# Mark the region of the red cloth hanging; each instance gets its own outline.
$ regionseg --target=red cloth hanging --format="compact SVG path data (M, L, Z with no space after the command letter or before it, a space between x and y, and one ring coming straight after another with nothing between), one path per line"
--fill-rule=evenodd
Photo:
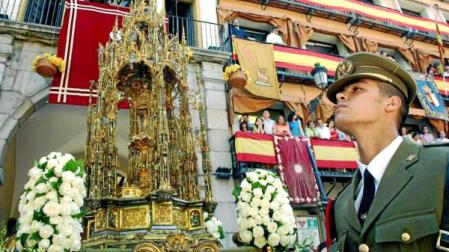
M282 138L276 137L276 148L279 166L279 170L283 181L287 185L291 199L294 203L312 204L316 204L318 200L318 189L312 167L311 159L309 155L307 139L303 138Z

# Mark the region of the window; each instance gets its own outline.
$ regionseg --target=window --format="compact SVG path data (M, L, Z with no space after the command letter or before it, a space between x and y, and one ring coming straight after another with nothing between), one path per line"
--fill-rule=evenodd
M64 4L63 0L32 0L28 2L27 10L25 17L25 22L27 22L45 25L55 26L59 26L61 21L63 10Z
M406 14L412 16L421 17L421 13L416 11L406 9L402 8L401 9L404 14Z
M180 2L173 0L166 0L165 3L166 9L166 13L168 17L168 30L170 34L177 34L181 38L183 33L185 33L188 46L194 46L194 29L193 16L192 3Z
M400 9L402 13L410 16L430 18L431 14L429 11L430 7L431 9L432 7L413 1L407 0L398 0L398 2Z
M389 48L387 48L379 47L377 51L380 55L385 54L387 55L383 55L399 63L401 66L402 67L407 70L412 70L410 65L408 61L404 59L404 57L397 51L393 49Z
M373 0L357 0L360 2L369 3L370 4L374 4Z
M331 54L334 55L338 55L338 52L336 44L331 44L323 42L315 41L311 40L306 43L306 49L309 50L321 53Z

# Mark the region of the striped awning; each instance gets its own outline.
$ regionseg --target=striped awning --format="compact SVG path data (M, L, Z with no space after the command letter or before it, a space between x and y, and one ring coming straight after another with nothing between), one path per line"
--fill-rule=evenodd
M360 1L350 0L296 0L298 2L317 6L328 9L358 14L362 16L385 22L407 28L412 28L420 31L436 33L435 21L427 18L413 16L401 13L397 10L382 7L366 3ZM449 35L449 25L445 23L439 22L438 23L441 33Z
M273 136L266 134L260 134L247 132L243 132L239 131L234 134L235 140L235 146L237 161L240 162L251 162L269 164L277 164L273 140Z
M354 169L358 167L356 162L359 158L358 152L353 142L341 141L334 141L321 139L311 138L310 140L315 156L318 168Z

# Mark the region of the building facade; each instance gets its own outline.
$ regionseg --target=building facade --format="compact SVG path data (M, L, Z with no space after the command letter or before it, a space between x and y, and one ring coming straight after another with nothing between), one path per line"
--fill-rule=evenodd
M202 0L174 1L169 0L158 0L158 9L166 12L168 21L167 28L175 34L185 33L188 44L194 50L194 61L189 66L189 86L196 87L198 71L205 86L204 92L207 115L207 125L213 171L215 175L219 168L233 168L234 179L213 179L213 188L215 199L218 203L216 214L224 223L226 238L223 242L224 247L234 247L231 236L238 230L234 199L231 193L245 169L234 159L233 142L229 140L237 130L240 116L247 112L251 121L268 109L273 116L284 115L295 112L300 116L304 126L308 121L320 119L327 121L332 118L333 106L322 99L317 99L324 91L315 84L311 73L315 63L320 63L328 68L329 83L333 79L335 66L341 59L351 53L362 51L385 53L413 72L427 74L438 63L445 66L449 52L438 46L435 24L439 25L443 48L449 46L449 3L445 1L419 0L353 0L331 1L305 0L288 1L284 0L255 1L222 0L218 1ZM27 172L34 160L52 151L68 152L79 158L83 157L86 127L87 107L47 103L52 79L42 77L32 70L31 63L35 56L47 52L56 52L64 6L63 1L31 0L7 0L0 3L0 193L0 221L18 215L17 202L27 178ZM274 99L250 94L244 90L233 88L223 79L223 67L233 61L233 44L231 31L234 20L238 20L248 39L255 43L265 44L267 35L275 28L279 28L283 45L273 45L273 52L280 89L280 98ZM448 130L444 120L437 120L429 116L418 99L413 103L407 123L408 132L419 132L425 126L431 128L435 136L437 132ZM348 181L352 175L351 170L323 168L316 172L323 182L323 192L329 196L335 195ZM440 74L433 71L436 88L446 104L449 90L443 70ZM319 215L322 224L322 206L306 207L299 204L295 208L298 216ZM119 142L125 143L127 138L127 126L124 119L118 126ZM118 151L121 164L126 164L127 151L123 143ZM126 6L127 2L114 0L105 4ZM120 115L126 119L127 111L121 110ZM197 128L200 119L194 118ZM264 167L255 162L254 167ZM250 102L258 105L248 106ZM324 239L323 231L320 238Z

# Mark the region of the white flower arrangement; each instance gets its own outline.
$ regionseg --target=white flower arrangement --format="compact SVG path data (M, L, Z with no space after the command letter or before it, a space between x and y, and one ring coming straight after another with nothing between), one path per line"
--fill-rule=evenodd
M246 173L246 178L242 181L240 186L235 188L233 194L238 200L237 206L238 216L237 221L239 225L239 237L244 244L253 245L259 248L270 246L276 251L283 251L295 245L296 240L295 221L292 208L289 203L288 193L284 188L282 183L279 177L273 173L262 169L258 169Z
M82 160L76 161L72 155L53 152L46 156L42 157L29 172L29 181L25 184L24 193L20 196L19 209L20 216L18 220L19 224L16 241L16 248L20 250L31 251L78 251L81 247L81 236L82 228L81 221L85 213L82 208L86 194L85 178L86 176Z
M219 239L223 239L225 238L224 233L223 225L221 221L217 218L215 216L211 216L209 217L208 213L205 212L204 214L206 231L216 239L219 240Z

